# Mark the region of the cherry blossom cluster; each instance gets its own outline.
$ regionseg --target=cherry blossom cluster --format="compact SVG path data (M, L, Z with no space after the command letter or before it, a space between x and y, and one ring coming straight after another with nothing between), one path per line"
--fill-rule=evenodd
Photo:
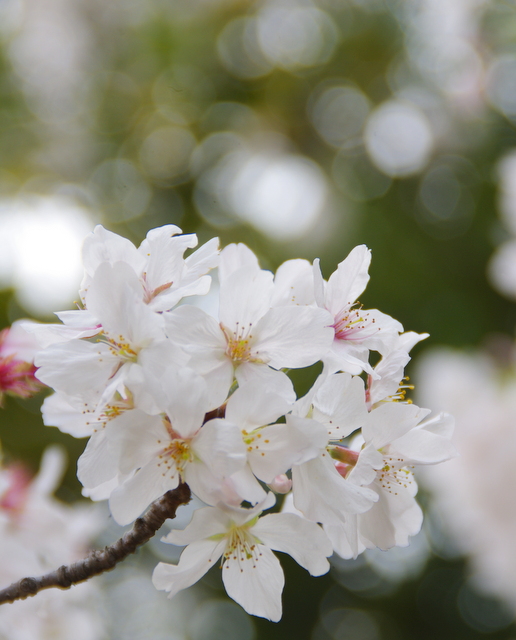
M27 324L43 348L35 358L38 379L56 391L43 403L44 422L76 437L90 437L77 468L84 494L95 500L108 499L112 515L119 524L130 524L155 500L184 481L203 503L184 530L173 530L163 541L185 547L177 565L159 563L153 574L154 585L172 595L198 581L215 564L220 563L226 592L249 613L279 621L284 575L273 550L288 553L314 576L327 573L329 557L334 551L345 558L357 557L365 548L403 546L421 527L422 513L415 500L414 465L439 463L455 455L449 440L453 421L446 413L428 420L428 411L406 401L403 379L410 349L427 334L404 333L401 323L376 310L364 310L357 301L367 285L370 251L364 246L356 247L325 282L318 261L289 260L274 273L259 267L257 257L243 244L232 244L219 251L216 238L184 257L185 252L197 246L197 238L169 225L150 231L140 247L100 226L84 240L84 273L78 310L56 313L63 324L45 325ZM308 367L322 361L322 372L307 395L298 399L288 370Z
M65 562L73 562L84 556L91 541L102 530L103 520L94 505L83 504L70 506L55 499L52 494L61 480L65 464L64 452L56 447L50 447L44 453L39 473L35 478L20 462L7 464L0 460L0 534L2 542L0 549L0 579L3 585L18 579L22 575L39 575L54 569ZM89 582L69 591L46 590L37 598L0 607L0 637L12 640L62 640L73 637L79 640L94 640L104 636L103 622L99 611L100 593L95 585Z

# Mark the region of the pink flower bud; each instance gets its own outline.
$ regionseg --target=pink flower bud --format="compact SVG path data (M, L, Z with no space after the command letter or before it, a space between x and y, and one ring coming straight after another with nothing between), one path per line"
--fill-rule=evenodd
M277 493L284 494L288 493L291 489L292 485L292 480L288 478L285 474L280 474L275 477L273 481L268 485L273 491Z
M25 358L33 358L36 349L28 349L27 341L20 334L21 328L17 325L0 331L0 407L5 394L26 398L33 396L45 386L35 376L36 368L31 360Z

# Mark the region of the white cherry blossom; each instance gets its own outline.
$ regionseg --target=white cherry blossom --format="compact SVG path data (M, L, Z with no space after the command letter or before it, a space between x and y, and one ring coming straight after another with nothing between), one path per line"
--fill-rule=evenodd
M368 270L371 259L370 251L364 244L353 249L345 260L339 263L337 270L331 275L327 283L323 280L318 260L314 261L315 296L318 306L329 311L333 319L334 339L330 352L323 358L325 365L330 372L339 371L346 371L353 374L359 374L364 371L376 376L368 362L369 349L385 354L395 346L399 332L403 331L402 324L377 310L363 310L357 301L358 296L363 292L369 280Z
M170 597L195 583L222 557L222 577L227 593L249 613L275 621L282 617L281 596L284 583L284 576L280 564L272 550L288 553L314 576L322 575L330 569L326 558L332 553L331 544L319 526L293 514L271 514L259 518L261 511L272 506L274 500L271 494L266 500L252 509L244 509L225 506L204 508L196 511L190 524L182 531L173 531L163 540L173 544L188 545L183 551L177 566L160 562L153 573L153 582L156 588L168 591Z
M306 367L318 361L329 349L333 335L330 315L323 309L299 306L270 307L274 289L272 273L250 266L235 268L221 283L220 292L219 321L194 306L184 305L166 314L167 331L170 338L182 346L191 358L190 365L208 379L215 396L222 404L235 376L239 382L260 378L274 380L273 384L283 384L278 380L284 375L276 373L278 369Z
M206 294L210 286L210 277L204 275L218 264L218 239L215 237L184 260L183 255L186 250L197 246L197 238L195 234L181 235L181 229L174 225L167 225L151 230L138 249L128 240L109 231L98 225L85 241L83 249L83 260L85 268L85 274L80 291L81 299L86 303L86 295L98 268L102 263L114 264L119 261L127 264L138 279L140 298L155 311L164 311L172 308L185 296Z
M347 455L347 464L338 470L353 484L366 485L378 494L379 499L368 512L347 518L347 526L354 530L357 537L357 544L351 547L353 552L349 553L350 541L345 530L335 527L325 528L337 552L345 557L355 556L365 548L378 547L385 550L395 546L407 546L410 537L419 532L422 521L422 512L414 497L417 492L417 484L414 478L413 467L420 464L435 464L448 460L457 454L450 439L453 429L453 419L447 414L441 414L429 420L423 420L430 412L414 405L397 402L387 402L370 412L368 419L363 425L361 434ZM350 524L354 517L356 522Z
M104 429L91 438L79 463L79 478L89 491L116 478L116 485L110 496L110 510L119 524L128 524L138 516L155 500L169 490L176 488L180 482L186 482L195 494L205 502L212 503L219 501L222 481L228 476L242 468L246 461L245 448L239 429L225 421L216 419L203 423L209 406L205 381L189 369L168 368L161 377L153 379L153 394L161 396L164 414L150 415L139 409L127 411L107 423Z

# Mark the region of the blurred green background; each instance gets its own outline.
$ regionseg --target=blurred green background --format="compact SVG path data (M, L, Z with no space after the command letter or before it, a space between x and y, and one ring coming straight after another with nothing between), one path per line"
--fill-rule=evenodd
M0 326L27 315L49 321L52 311L71 307L80 279L79 240L98 222L139 244L149 229L170 222L199 235L200 243L217 234L223 243L246 242L260 257L262 266L274 269L287 258L320 258L326 277L356 244L364 243L372 249L371 283L360 302L398 318L408 330L431 333L429 342L464 347L496 344L493 336L514 333L516 305L492 290L485 269L495 248L510 235L499 217L499 162L516 144L516 2L509 0L109 0L0 0ZM315 580L286 559L285 618L277 625L255 619L248 638L330 640L408 640L414 638L515 638L512 612L470 588L465 562L440 535L436 522L433 536L427 530L422 552L397 557L386 570L378 555L339 564L330 575ZM9 399L0 417L0 435L6 457L23 458L36 469L44 446L59 441L69 450L70 465L59 497L72 501L80 497L74 462L85 444L41 425L38 398L25 403ZM220 589L214 578L207 589Z

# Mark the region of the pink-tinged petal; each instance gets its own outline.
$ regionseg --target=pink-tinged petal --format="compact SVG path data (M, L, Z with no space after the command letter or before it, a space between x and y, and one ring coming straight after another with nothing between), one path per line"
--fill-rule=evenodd
M180 591L193 585L205 575L209 569L217 563L224 550L225 542L217 542L209 540L201 540L192 543L183 550L178 565L159 563L153 573L152 580L156 589L168 591L170 599Z
M369 414L367 422L363 424L362 433L365 441L379 450L383 447L404 435L416 426L429 412L430 410L422 409L412 404L405 404L393 402L383 404L377 408L373 409Z
M222 478L229 476L243 468L246 462L246 449L243 443L240 428L223 419L213 419L204 424L192 442L192 451L208 466L215 476Z
M263 360L276 369L285 368L297 368L309 366L322 358L328 351L332 343L334 335L334 330L331 326L333 320L325 310L318 308L290 306L270 309L255 327L255 342L252 349L253 356Z
M340 476L336 470L331 457L327 454L298 466L293 467L292 472L294 504L308 519L326 524L337 524L345 519L346 514L362 513L371 508L374 502L378 500L378 495L370 489L357 486Z
M299 259L293 259L285 262L277 269L274 280L274 294L271 301L271 306L299 305L304 306L315 304L314 287L313 267L307 260Z
M345 260L339 263L337 270L330 277L326 289L326 308L335 316L345 307L350 304L354 303L364 290L369 280L368 270L371 260L371 251L364 245L359 245L350 252Z
M253 334L253 328L269 309L272 295L274 289L272 272L257 269L250 267L242 267L234 272L221 282L220 289L220 302L219 315L221 324L232 334L237 334L235 339L246 338Z
M409 542L409 536L413 536L418 533L422 525L423 515L420 507L408 491L401 489L395 494L380 490L380 497L378 501L369 512L358 516L359 532L362 537L381 549L386 550L396 546L407 546Z
M92 276L100 264L106 262L113 263L120 261L124 262L131 266L134 272L139 275L143 270L145 262L144 257L139 254L135 246L127 239L109 231L100 225L97 225L93 231L85 239L82 252L83 262L85 269L87 275Z
M285 513L277 514L270 514L260 518L252 530L253 535L257 537L262 543L274 550L289 554L293 558L313 576L323 575L330 569L327 559L332 553L332 545L322 529L315 523L293 514Z
M256 428L273 423L281 416L286 414L292 408L292 403L285 399L283 395L277 393L272 385L272 382L259 380L245 383L237 389L228 401L225 415L227 420L237 425L243 430L251 431Z
M33 333L27 330L30 324L38 324L20 320L13 323L9 328L5 329L0 332L0 358L7 358L11 356L16 360L32 363L36 353L41 347Z
M175 465L166 466L158 459L154 458L140 469L120 486L111 494L109 502L110 510L116 522L122 526L132 522L154 501L168 491L176 488L179 483L179 474Z
M223 511L214 507L205 507L195 510L191 520L184 530L174 529L167 535L161 541L179 546L191 544L190 543L220 535L226 533L231 524L230 517Z
M347 373L339 373L328 376L318 389L313 400L313 418L326 426L331 437L337 439L342 439L361 427L367 418L368 413L365 401L365 393L364 384L361 378L352 376Z
M37 378L52 388L70 395L81 395L103 387L116 369L120 361L105 343L93 343L77 340L69 342L54 344L37 354L35 363L38 368Z
M222 577L226 591L230 597L243 607L247 613L268 619L274 622L278 621L282 616L281 595L284 584L284 575L280 563L273 553L267 547L257 544L252 557L248 559L245 555L237 555L235 559L232 555L225 560L222 570Z
M249 267L257 271L260 271L257 257L244 243L233 244L228 245L220 252L219 273L219 278L220 282L227 280L230 275L237 270L243 267Z

